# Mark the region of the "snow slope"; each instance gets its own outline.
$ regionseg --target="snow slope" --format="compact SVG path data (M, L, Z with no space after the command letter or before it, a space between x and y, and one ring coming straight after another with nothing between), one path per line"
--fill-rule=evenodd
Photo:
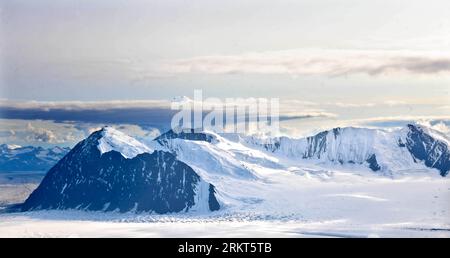
M271 182L263 183L258 197L243 199L241 203L213 213L189 213L160 215L145 213L90 212L84 211L40 211L0 214L0 237L190 237L450 237L450 179L437 176L428 176L424 174L393 179L371 174L360 176L341 171L293 171L275 177Z

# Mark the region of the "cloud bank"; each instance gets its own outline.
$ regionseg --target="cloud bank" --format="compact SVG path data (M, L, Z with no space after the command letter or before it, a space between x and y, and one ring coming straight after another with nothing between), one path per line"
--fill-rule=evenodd
M76 101L60 101L54 102L42 101L22 101L0 100L0 118L9 119L36 120L49 120L59 122L77 122L97 124L132 124L155 127L164 130L169 128L172 117L180 110L172 110L170 106L171 102L166 100L160 100L100 101L92 101L88 102ZM289 100L280 102L280 120L305 119L319 117L332 117L336 116L334 113L325 111L313 103L294 100ZM210 111L205 110L205 114Z
M438 53L427 51L410 51L366 50L300 49L295 50L249 53L234 55L218 55L204 56L167 61L159 66L161 70L153 71L149 74L161 73L178 74L194 73L199 74L277 74L338 76L360 74L365 74L373 76L406 74L423 75L450 74L450 53Z

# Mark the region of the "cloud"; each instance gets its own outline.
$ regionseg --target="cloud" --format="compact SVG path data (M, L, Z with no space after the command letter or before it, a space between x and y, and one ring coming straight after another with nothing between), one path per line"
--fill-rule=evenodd
M439 122L433 125L432 123L431 128L432 128L445 134L449 136L450 136L450 127L449 125L450 123L447 124L442 121L439 121Z
M5 137L13 137L17 134L16 133L14 130L8 129L6 130L1 130L0 133L0 138Z
M30 145L34 145L49 146L57 144L58 145L70 146L74 143L84 138L84 134L80 133L72 124L56 123L51 121L35 120L20 120L0 119L1 126L0 131L0 143L15 144L23 146Z
M170 123L170 119L177 110L170 110L170 102L166 101L101 101L90 102L72 101L66 102L64 101L58 102L18 101L2 100L0 103L0 118L13 119L36 120L50 120L60 122L66 122L70 121L104 125L113 123L116 124L125 124L160 125Z
M336 127L348 127L381 128L385 129L402 127L412 123L420 123L425 124L436 130L440 131L450 137L450 116L419 116L379 116L355 119L335 119L335 118L315 120L307 121L309 120L300 120L293 124L281 124L281 134L292 137L303 137L310 136L325 130L329 130Z
M330 103L330 105L345 108L352 108L369 107L373 107L377 104L371 103L344 103L339 102L335 103Z
M447 109L450 109L450 105L446 105L442 106L439 106L438 109L445 109L443 110Z
M450 74L450 54L425 51L398 51L368 50L300 49L295 50L249 53L237 55L220 55L202 56L165 62L160 65L158 73L181 74L193 73L198 74L287 74L295 76L300 75L314 75L337 76L359 74L365 74L373 76L382 75L410 74L423 75ZM153 75L154 70L148 73Z
M433 127L438 124L442 123L446 124L450 122L450 115L423 116L417 115L419 116L395 116L375 117L360 119L352 119L343 121L345 124L352 125L370 126L379 127L400 127L405 125L409 123L418 123ZM434 128L434 129L438 129L439 125Z
M76 140L75 136L69 131L66 132L62 135L57 135L54 131L44 127L36 127L31 124L31 122L30 121L27 125L25 132L26 136L26 140L30 142L38 142L49 143L53 144L58 143L71 142Z
M31 109L37 109L45 111L56 110L56 109L65 110L107 110L112 108L119 109L142 108L170 108L170 101L166 100L121 100L99 101L19 101L4 99L0 99L0 108Z
M450 53L445 51L439 52L420 50L400 50L358 49L323 49L307 48L284 50L241 53L232 55L208 55L174 59L160 59L156 60L137 58L124 58L116 59L102 58L96 61L88 60L75 60L69 59L49 64L35 63L28 61L27 66L34 65L28 74L38 70L40 75L48 70L53 72L48 75L57 78L69 74L75 79L89 78L97 80L107 78L116 80L125 79L133 84L162 79L172 79L182 75L265 74L271 75L276 74L289 75L293 77L315 75L333 77L358 75L362 74L372 76L389 76L410 75L421 76L450 75ZM43 70L38 68L47 66L51 67ZM74 101L71 105L78 106Z
M163 100L135 101L98 101L92 102L70 101L52 102L22 101L0 100L0 118L11 119L38 120L50 120L58 122L80 122L90 124L102 125L113 124L134 124L142 126L149 126L158 128L162 130L167 130L172 118L179 110L172 110L170 106L171 102ZM305 119L315 117L329 117L337 115L315 107L315 103L295 100L289 100L287 101L280 101L280 120L297 119ZM239 105L239 101L233 104ZM205 114L210 111L205 110Z
M15 144L23 146L31 145L36 146L52 146L56 145L73 147L78 142L89 136L93 132L100 129L102 126L101 124L87 123L63 122L59 122L40 120L22 120L0 119L2 126L0 129L0 143ZM160 130L156 128L129 124L108 124L124 132L145 142L149 142L156 137L160 135Z
M400 106L407 105L408 103L404 101L398 100L386 100L388 101L384 101L384 104L389 106L391 107L396 106Z
M44 129L45 128L36 128L31 125L31 123L28 123L26 128L29 133L27 136L27 140L32 141L37 141L49 143L55 143L56 141L56 137L54 133L52 131Z

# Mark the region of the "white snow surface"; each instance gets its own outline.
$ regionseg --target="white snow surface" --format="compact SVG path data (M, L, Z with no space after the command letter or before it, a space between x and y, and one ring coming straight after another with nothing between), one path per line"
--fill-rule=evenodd
M151 153L154 151L144 144L133 138L111 127L104 127L102 131L102 136L98 142L98 148L102 154L112 151L116 151L120 153L124 157L128 159L134 158L136 156L143 153Z
M197 183L195 191L195 195L194 199L195 205L188 210L192 213L202 214L210 212L209 211L209 183L206 182L202 179L199 180L201 181Z
M21 213L0 213L0 237L450 237L450 179L431 176L424 174L394 178L370 175L357 175L344 171L297 170L292 169L281 174L276 171L262 171L271 181L257 183L242 181L231 191L236 199L234 203L230 203L220 211L205 213L198 210L186 213L159 215L144 213L91 212L85 211L37 211Z

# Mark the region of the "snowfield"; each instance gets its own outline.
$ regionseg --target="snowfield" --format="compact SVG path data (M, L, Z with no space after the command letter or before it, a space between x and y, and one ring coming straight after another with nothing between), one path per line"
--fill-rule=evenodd
M236 186L244 194L258 189L267 194L260 196L241 196L240 205L230 206L217 212L208 213L194 212L164 215L106 212L68 211L37 211L21 213L0 213L0 237L450 237L450 179L434 176L428 176L416 171L419 175L399 177L394 179L380 176L358 175L342 171L291 171L275 177L262 185L250 183Z

